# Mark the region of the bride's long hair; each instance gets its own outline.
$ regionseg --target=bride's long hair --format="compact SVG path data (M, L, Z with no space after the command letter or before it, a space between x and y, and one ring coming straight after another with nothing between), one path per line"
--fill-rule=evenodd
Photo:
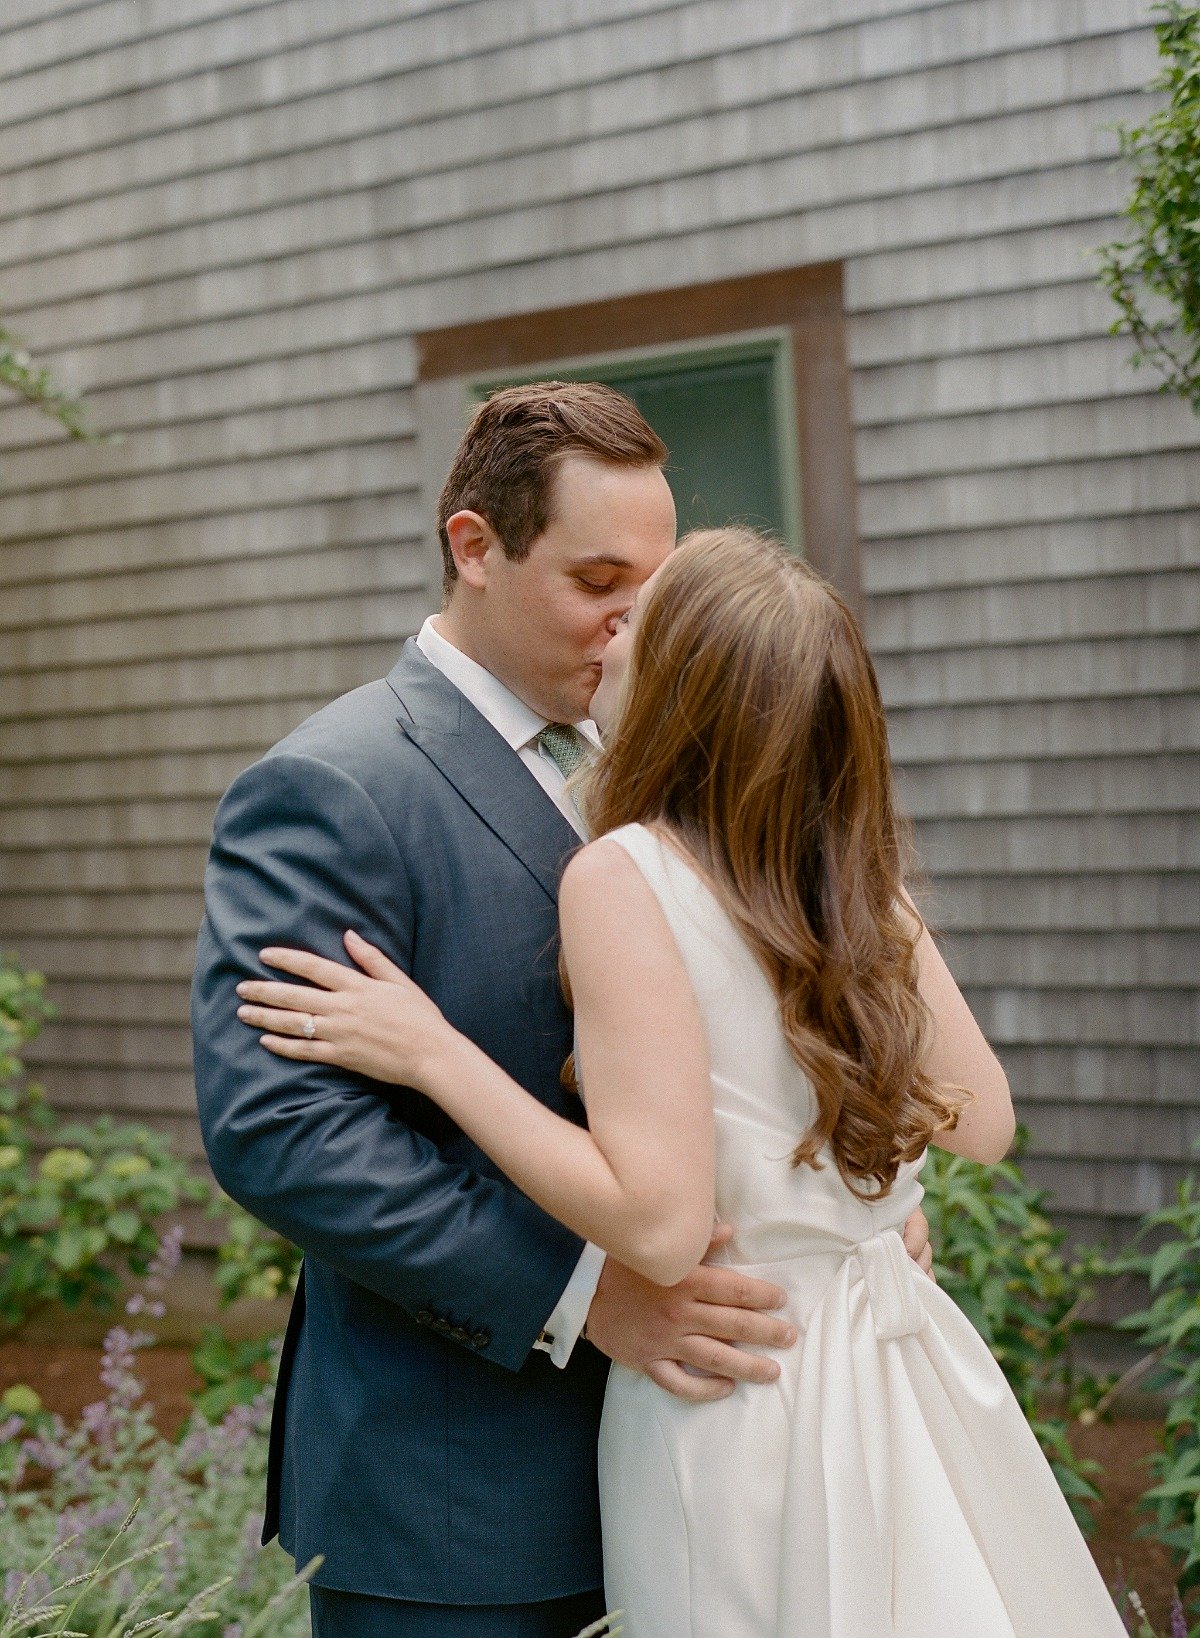
M902 1163L917 1159L935 1131L953 1128L970 1094L932 1080L923 1068L930 1018L917 989L916 947L922 926L901 895L912 849L895 805L884 713L874 669L858 624L839 594L794 553L749 529L725 528L690 533L666 562L641 612L618 720L580 794L594 837L631 821L665 827L699 865L764 968L775 990L789 1047L812 1083L818 1115L793 1152L793 1164L820 1167L819 1152L828 1144L843 1180L863 1200L887 1195Z

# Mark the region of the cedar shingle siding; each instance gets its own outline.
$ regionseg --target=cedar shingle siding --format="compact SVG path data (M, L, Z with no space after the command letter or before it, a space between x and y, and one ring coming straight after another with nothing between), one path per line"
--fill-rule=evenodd
M154 1117L195 1150L185 995L214 802L238 770L323 700L382 672L437 595L418 442L415 335L441 327L818 262L844 263L866 617L902 771L956 971L1004 1060L1064 1217L1091 1234L1162 1202L1200 1125L1196 1082L1200 748L1200 422L1129 367L1087 263L1124 195L1110 124L1142 113L1155 50L1143 0L691 0L459 0L455 3L296 0L6 0L0 27L0 312L127 437L115 447L71 448L23 407L0 408L0 942L49 972L63 1015L35 1056L60 1104Z

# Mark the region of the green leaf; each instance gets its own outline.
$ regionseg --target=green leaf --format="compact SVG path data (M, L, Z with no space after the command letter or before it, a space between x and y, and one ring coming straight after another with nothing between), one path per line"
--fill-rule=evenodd
M137 1213L127 1210L113 1213L105 1220L105 1227L110 1237L127 1245L136 1239L141 1227L141 1220Z
M1184 1240L1168 1241L1160 1247L1151 1260L1149 1271L1149 1281L1152 1289L1157 1289L1164 1281L1179 1268L1190 1249Z
M65 1271L72 1271L78 1268L86 1256L86 1244L83 1233L79 1228L69 1226L60 1230L54 1238L51 1248L51 1257L56 1266Z

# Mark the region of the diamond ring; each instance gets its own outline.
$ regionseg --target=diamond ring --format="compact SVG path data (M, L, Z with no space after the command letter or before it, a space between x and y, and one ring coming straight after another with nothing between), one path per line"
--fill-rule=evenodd
M317 1032L316 1022L314 1016L310 1014L306 1016L302 1029L302 1034L305 1039L311 1040L316 1036Z

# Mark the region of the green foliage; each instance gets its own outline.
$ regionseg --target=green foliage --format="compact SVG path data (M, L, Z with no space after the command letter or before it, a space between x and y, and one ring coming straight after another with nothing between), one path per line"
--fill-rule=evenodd
M8 956L0 958L0 1332L17 1329L45 1304L112 1306L123 1274L143 1274L159 1244L154 1222L184 1202L206 1199L208 1190L171 1151L169 1140L141 1125L118 1123L105 1115L92 1122L63 1122L47 1105L41 1088L26 1078L20 1053L53 1015L40 975L29 973Z
M1146 1351L1147 1385L1164 1393L1168 1401L1160 1452L1151 1460L1155 1483L1141 1499L1153 1522L1142 1530L1164 1544L1182 1565L1178 1582L1193 1613L1200 1613L1200 1190L1194 1173L1179 1183L1175 1204L1146 1218L1132 1250L1113 1265L1114 1272L1136 1272L1149 1280L1150 1306L1119 1321L1122 1328L1131 1332ZM1158 1242L1152 1250L1139 1249L1137 1243L1152 1237Z
M223 1617L220 1607L210 1607L233 1578L227 1575L195 1593L179 1608L147 1616L145 1612L165 1577L152 1574L138 1592L122 1597L120 1582L132 1580L135 1566L151 1565L176 1545L167 1537L125 1546L124 1556L105 1562L134 1526L140 1510L140 1498L93 1566L52 1585L48 1572L73 1544L74 1538L49 1550L30 1573L16 1578L12 1600L0 1624L0 1638L15 1638L36 1628L66 1638L128 1638L133 1631L154 1638L196 1631ZM320 1560L316 1560L282 1586L247 1626L234 1628L245 1638L272 1638L282 1630L278 1624L306 1584ZM86 1620L86 1630L72 1624ZM56 1622L52 1629L45 1628L48 1621Z
M242 1298L271 1301L294 1292L302 1259L299 1249L264 1226L224 1193L216 1191L208 1212L226 1219L226 1235L218 1251L215 1282L223 1308ZM261 1390L277 1348L277 1339L269 1336L233 1341L217 1327L206 1327L191 1362L205 1384L192 1398L199 1412L210 1420L218 1419L234 1404L250 1403Z
M933 1147L921 1175L938 1281L964 1312L989 1345L1034 1430L1082 1529L1091 1529L1089 1505L1099 1498L1091 1481L1098 1467L1074 1455L1068 1439L1066 1419L1045 1414L1045 1402L1051 1393L1070 1395L1077 1385L1069 1347L1103 1266L1095 1253L1069 1259L1062 1251L1063 1233L1052 1225L1043 1209L1045 1194L1033 1188L1013 1159L989 1168ZM1018 1133L1018 1152L1028 1134Z
M96 442L97 435L88 424L86 407L82 401L60 387L48 370L35 364L20 338L0 324L0 385L8 388L34 407L59 423L73 439Z
M223 1307L241 1298L273 1301L282 1294L291 1294L295 1289L303 1254L298 1248L270 1230L223 1193L217 1193L209 1212L226 1218L227 1233L219 1251L215 1280Z
M233 1405L252 1403L262 1393L264 1384L272 1378L272 1366L277 1353L278 1338L266 1337L235 1340L229 1338L216 1326L206 1326L203 1331L200 1343L191 1356L191 1363L206 1385L192 1396L196 1409L210 1422L219 1421Z
M215 1426L194 1415L176 1441L158 1432L136 1361L155 1336L114 1326L106 1338L99 1378L105 1392L71 1425L43 1410L36 1394L24 1387L10 1390L0 1408L0 1562L6 1572L0 1589L0 1633L72 1631L82 1638L114 1638L133 1630L164 1634L189 1631L206 1620L220 1620L227 1634L298 1638L308 1632L307 1611L296 1593L319 1559L298 1580L279 1544L260 1548L272 1383L260 1383L252 1403L233 1405ZM154 1312L150 1297L161 1291L178 1263L178 1228L163 1236L145 1286L125 1304L129 1313Z
M1124 212L1133 229L1130 238L1101 247L1099 277L1120 311L1112 333L1131 336L1135 344L1134 364L1151 363L1163 377L1162 390L1179 394L1200 414L1200 6L1173 0L1154 9L1161 14L1155 26L1163 67L1150 89L1163 95L1162 105L1143 124L1118 128L1122 157L1134 167L1134 187Z
M0 958L0 1086L4 1086L21 1077L21 1051L54 1016L54 1009L46 995L46 981L40 973L30 973L6 955Z

